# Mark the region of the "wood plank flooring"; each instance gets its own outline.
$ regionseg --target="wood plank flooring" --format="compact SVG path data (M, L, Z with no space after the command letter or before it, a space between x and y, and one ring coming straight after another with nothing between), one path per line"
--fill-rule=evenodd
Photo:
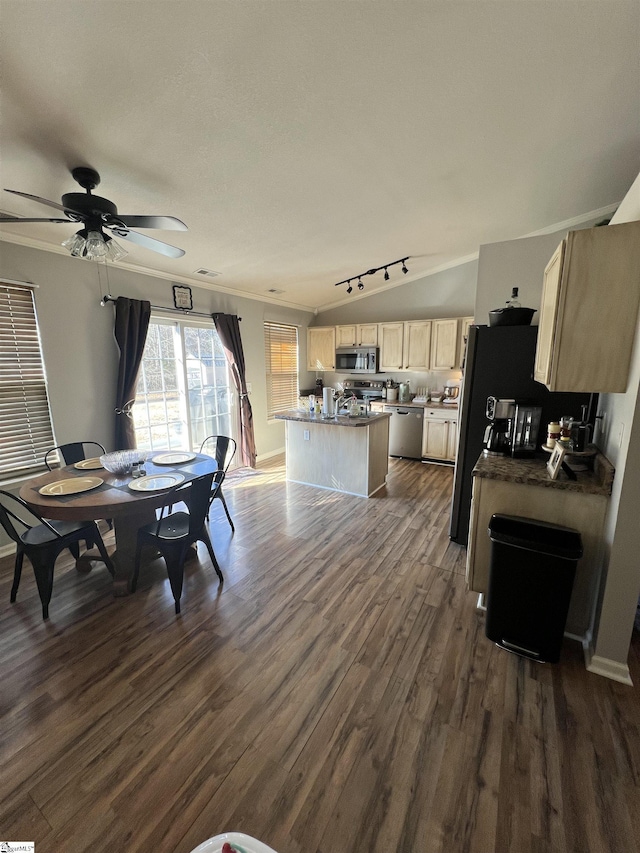
M226 580L221 591L203 546L187 565L181 616L177 617L162 561L144 568L135 596L113 598L108 573L96 565L90 575L78 574L69 558L59 558L48 622L44 624L30 566L26 563L16 605L9 605L13 558L0 560L0 767L0 839L35 840L37 853L187 853L208 837L226 830L241 830L286 853L639 853L640 840L640 640L634 635L630 664L636 686L632 689L585 672L580 646L567 640L560 665L537 665L499 650L484 637L484 619L464 581L465 550L447 540L452 469L401 460L392 461L388 487L370 500L285 483L282 458L231 482L224 488L237 529L233 537L218 501L212 510L211 537Z

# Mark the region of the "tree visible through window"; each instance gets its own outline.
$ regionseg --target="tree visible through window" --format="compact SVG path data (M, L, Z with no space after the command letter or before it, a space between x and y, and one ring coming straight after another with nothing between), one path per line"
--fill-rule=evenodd
M30 288L0 282L0 476L19 473L24 475L30 469L43 466L44 455L54 444L45 372L40 343L33 292Z
M268 322L264 322L267 394L267 417L271 419L277 411L296 407L299 392L298 387L298 331L296 326Z

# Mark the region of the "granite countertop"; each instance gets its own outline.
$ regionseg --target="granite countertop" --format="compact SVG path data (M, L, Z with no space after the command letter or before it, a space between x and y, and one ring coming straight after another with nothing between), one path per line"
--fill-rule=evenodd
M614 469L610 462L601 452L597 451L593 461L593 470L582 472L576 472L576 480L571 480L564 471L560 470L556 480L551 479L545 466L549 458L549 454L539 454L532 458L516 459L506 456L492 456L481 454L472 472L474 477L478 477L581 493L611 496Z
M340 415L335 417L323 418L321 414L311 414L307 411L293 409L280 412L274 415L275 419L318 424L329 426L358 427L365 427L374 422L392 417L389 413L373 413L368 416L350 417L346 415Z

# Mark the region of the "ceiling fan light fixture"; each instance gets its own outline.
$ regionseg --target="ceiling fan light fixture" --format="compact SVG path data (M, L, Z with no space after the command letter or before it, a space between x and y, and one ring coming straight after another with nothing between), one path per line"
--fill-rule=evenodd
M62 246L68 250L73 257L83 257L86 241L82 232L78 232L62 242Z
M114 240L108 237L106 257L113 262L120 260L129 254L128 252Z
M107 254L107 245L101 233L97 231L90 231L88 234L84 251L84 256L89 260L104 258Z

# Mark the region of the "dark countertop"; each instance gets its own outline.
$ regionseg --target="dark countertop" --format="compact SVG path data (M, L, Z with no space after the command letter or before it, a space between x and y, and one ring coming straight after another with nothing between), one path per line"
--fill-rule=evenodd
M351 417L344 415L328 418L323 418L321 414L311 414L306 411L292 409L281 412L274 415L276 419L305 423L320 424L328 426L359 427L366 427L374 422L392 417L389 413L378 413L360 417Z
M545 466L549 458L549 454L540 453L533 458L515 459L505 456L480 456L472 472L472 476L581 493L610 496L614 477L614 468L602 453L597 451L593 461L593 470L576 473L576 481L570 480L565 472L561 469L556 480L551 479Z

